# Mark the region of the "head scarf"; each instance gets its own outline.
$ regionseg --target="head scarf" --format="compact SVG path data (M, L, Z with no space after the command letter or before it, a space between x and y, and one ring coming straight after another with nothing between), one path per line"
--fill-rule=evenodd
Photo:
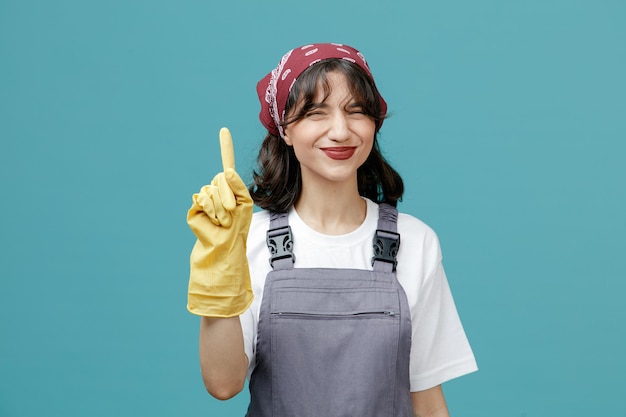
M257 92L261 105L261 110L259 116L261 122L273 135L284 137L284 133L282 125L285 115L285 108L289 94L297 78L310 66L323 60L335 58L344 59L357 65L365 71L374 82L373 76L363 55L357 50L349 46L335 43L319 43L307 45L291 50L284 55L276 68L266 75L257 85ZM380 96L382 115L386 115L387 107L386 102ZM380 120L378 127L383 124Z

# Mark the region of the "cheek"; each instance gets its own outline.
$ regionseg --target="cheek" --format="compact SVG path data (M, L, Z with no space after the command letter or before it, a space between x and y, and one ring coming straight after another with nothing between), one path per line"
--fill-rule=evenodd
M361 165L366 162L372 152L373 146L373 141L371 141L368 145L367 152L364 152L363 159L362 157Z
M372 148L375 140L376 132L374 127L370 128L372 129L364 129L362 138L363 137L368 139L364 140L366 141L366 146L369 148L370 152Z
M366 150L366 152L364 152L364 157L362 163L364 163L372 152L375 139L374 137L375 133L372 133L371 140L370 138L365 146Z
M365 123L363 123L358 127L359 135L363 138L369 138L366 140L369 140L372 144L376 135L376 128L375 123L373 120L369 120Z

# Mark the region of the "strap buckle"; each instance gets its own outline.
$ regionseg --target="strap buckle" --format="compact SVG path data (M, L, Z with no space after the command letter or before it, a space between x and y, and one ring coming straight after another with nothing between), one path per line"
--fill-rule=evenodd
M377 261L387 262L392 264L392 271L396 270L397 263L397 259L396 259L400 244L400 234L393 232L377 229L375 235L374 234L373 245L374 256L372 258L372 266Z
M290 226L286 226L268 230L267 233L266 242L271 254L269 261L273 269L274 265L274 262L279 260L291 258L293 264L295 261L295 256L293 253L293 243L292 234Z

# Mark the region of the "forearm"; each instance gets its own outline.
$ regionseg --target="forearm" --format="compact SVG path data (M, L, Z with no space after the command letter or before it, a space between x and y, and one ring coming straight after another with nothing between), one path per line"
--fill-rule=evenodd
M228 318L201 317L199 348L202 377L207 391L216 398L222 400L228 399L240 392L243 388L247 371L248 360L244 352L243 336L239 316Z
M420 412L414 412L414 417L450 417L447 408L443 409L441 409L431 412L427 414L423 414Z
M411 393L415 417L449 417L447 406L441 385L422 391Z

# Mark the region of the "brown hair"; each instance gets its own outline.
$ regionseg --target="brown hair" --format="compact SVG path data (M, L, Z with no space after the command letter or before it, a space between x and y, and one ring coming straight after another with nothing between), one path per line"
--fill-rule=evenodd
M363 104L363 111L376 122L376 131L372 149L366 161L357 171L357 178L359 194L378 203L386 203L396 206L404 191L403 181L400 176L383 157L379 149L377 137L378 131L386 115L382 113L380 95L373 81L365 71L356 65L342 59L328 59L315 64L302 73L294 85L287 100L285 114L298 105L297 109L282 125L286 126L303 118L314 104L318 86L322 86L326 98L332 90L326 75L332 72L339 72L345 75L349 83L351 92L358 102ZM249 188L254 203L264 209L277 212L287 212L298 199L302 186L301 181L300 166L292 147L288 146L283 139L268 132L262 143L257 160L258 169L253 172L253 183Z

